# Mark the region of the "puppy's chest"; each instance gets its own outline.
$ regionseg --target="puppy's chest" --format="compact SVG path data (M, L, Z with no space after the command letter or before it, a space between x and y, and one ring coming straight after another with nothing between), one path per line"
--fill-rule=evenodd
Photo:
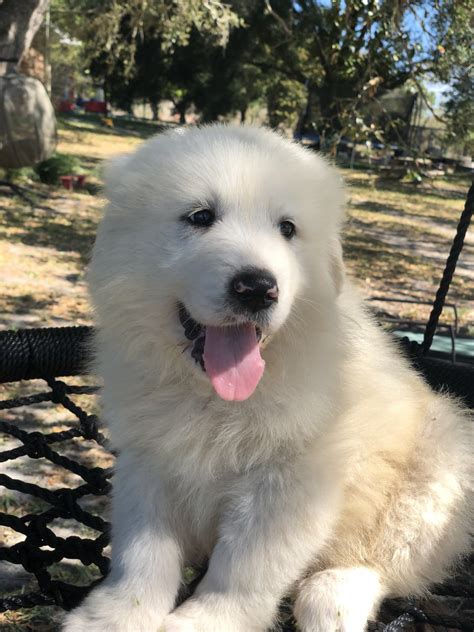
M241 454L237 445L227 444L226 438L217 432L192 431L188 429L182 434L180 443L168 444L166 454L162 449L161 454L162 474L176 528L181 531L181 537L186 559L190 564L200 560L201 556L209 556L216 542L219 524L229 502L234 496L245 473L244 465L249 457L249 453Z
M209 405L200 407L196 405L192 408L179 406L170 414L159 416L155 429L155 444L160 459L172 477L193 482L223 480L229 479L269 462L274 462L280 458L287 458L289 454L300 451L305 436L291 411L276 409L270 406L262 407L257 413L253 408L239 407L228 408Z

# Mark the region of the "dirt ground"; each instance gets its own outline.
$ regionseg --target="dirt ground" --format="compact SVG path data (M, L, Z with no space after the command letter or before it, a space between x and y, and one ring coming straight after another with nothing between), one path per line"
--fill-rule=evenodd
M78 156L87 175L86 189L72 192L36 183L27 183L35 202L33 208L4 188L0 188L0 267L1 273L0 328L42 327L93 323L84 277L97 226L104 208L104 202L100 195L101 162L111 157L131 151L158 128L148 125L104 128L94 120L69 117L60 121L58 151ZM385 179L376 173L342 170L347 183L348 214L344 232L344 250L349 273L354 278L366 297L433 300L469 185L468 177L452 176L429 180L418 186ZM462 333L474 336L474 236L470 231L448 299L457 305ZM3 414L2 419L12 422L29 431L39 429L51 431L71 427L75 420L55 405L45 404L31 409L18 408ZM74 477L37 460L24 459L2 465L1 472L52 486L75 484ZM0 616L0 629L6 631L32 630L45 632L57 629L55 609L34 609ZM429 306L380 302L373 304L390 315L422 321L428 317ZM65 448L66 454L87 464L111 465L111 458L98 448L87 448L73 443ZM10 564L0 568L0 593L25 586L26 577ZM20 495L7 493L2 496L0 509L18 515L35 509L34 502L27 505ZM34 384L0 386L0 399L34 391L42 386ZM90 573L70 564L57 572L84 583L90 580ZM0 449L5 450L18 445L13 439L0 439ZM18 536L7 531L3 543L12 544ZM69 527L59 524L57 528L64 534Z
M104 204L100 194L100 173L103 160L131 151L141 143L146 133L129 129L111 130L83 120L69 118L62 121L58 151L77 155L88 175L87 190L78 193L36 184L32 188L49 196L31 209L21 199L8 195L5 189L0 189L0 261L2 292L0 300L0 325L6 328L89 323L93 321L84 281L84 274ZM392 181L367 172L342 170L348 186L348 217L344 232L345 255L349 271L367 297L412 298L431 301L437 287L469 184L467 177L451 177L428 181L418 186ZM462 327L471 327L474 314L472 299L474 287L474 236L470 231L449 296L449 302L455 302L460 312ZM423 319L427 316L427 309L390 304L391 313Z

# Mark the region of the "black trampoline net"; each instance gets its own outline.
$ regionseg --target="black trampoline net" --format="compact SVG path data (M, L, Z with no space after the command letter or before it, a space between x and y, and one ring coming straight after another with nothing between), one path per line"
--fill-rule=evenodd
M76 605L94 583L107 573L109 562L107 552L109 527L105 517L114 457L106 450L107 440L97 427L97 388L85 377L61 380L31 380L0 386L2 393L0 431L0 483L2 487L0 521L3 544L0 550L2 584L1 611L41 605L56 605L68 609Z

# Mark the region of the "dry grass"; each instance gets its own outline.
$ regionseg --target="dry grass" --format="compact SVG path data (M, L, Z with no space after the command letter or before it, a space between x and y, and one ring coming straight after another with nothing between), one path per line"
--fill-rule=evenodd
M0 267L2 271L2 297L0 301L0 324L6 327L61 325L75 323L82 324L91 322L91 318L84 281L84 272L103 207L103 200L95 194L100 186L100 166L102 161L116 155L132 151L142 140L135 134L125 134L106 129L86 121L76 122L72 119L64 119L60 127L58 151L80 156L82 167L88 171L88 188L82 192L71 192L38 184L32 185L39 193L47 193L48 198L45 202L38 198L38 204L32 210L19 198L4 195L0 195Z
M88 323L92 321L84 280L84 273L104 201L96 194L100 184L100 171L102 160L134 150L144 138L157 130L156 126L137 125L138 129L110 129L100 126L95 119L76 119L68 117L61 121L58 150L78 156L87 172L89 189L82 192L70 192L34 184L35 189L48 193L48 200L31 210L19 199L4 195L0 197L0 261L3 283L0 305L0 324L6 327L61 325L72 323ZM366 296L381 295L389 297L432 299L436 289L462 207L468 184L467 178L452 177L429 182L418 187L382 179L374 174L344 170L348 184L348 220L344 233L346 259L350 270ZM460 307L462 325L466 327L473 321L474 311L471 304L474 284L474 239L469 234L449 298ZM426 317L427 309L393 305L391 312L422 319Z
M384 296L389 298L433 300L451 245L469 185L468 177L452 177L429 181L418 187L384 179L372 174L346 171L344 175L348 181L348 219L344 234L345 254L350 272L366 296ZM472 300L474 292L474 237L471 230L467 237L450 290L448 301L456 304L459 310L462 332L473 334L474 310ZM425 320L429 312L429 307L398 305L390 305L390 311L402 317Z

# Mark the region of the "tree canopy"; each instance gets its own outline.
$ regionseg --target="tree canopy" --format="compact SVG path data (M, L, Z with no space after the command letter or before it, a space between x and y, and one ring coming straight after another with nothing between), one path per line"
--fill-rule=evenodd
M446 114L451 135L465 134L470 124L469 99L472 95L472 29L469 16L472 10L472 0L292 0L181 0L175 3L162 0L51 0L52 14L58 27L83 43L84 57L94 78L103 84L112 103L128 109L134 99L147 99L156 113L158 101L171 98L183 120L187 108L193 103L205 121L238 112L243 120L250 105L258 99L267 106L269 122L274 126L283 125L299 128L313 122L327 141L346 135L382 134L375 121L373 103L377 101L379 109L385 107L382 97L393 90L417 90L423 99L422 82L427 76L453 85ZM394 123L392 134L402 134Z

